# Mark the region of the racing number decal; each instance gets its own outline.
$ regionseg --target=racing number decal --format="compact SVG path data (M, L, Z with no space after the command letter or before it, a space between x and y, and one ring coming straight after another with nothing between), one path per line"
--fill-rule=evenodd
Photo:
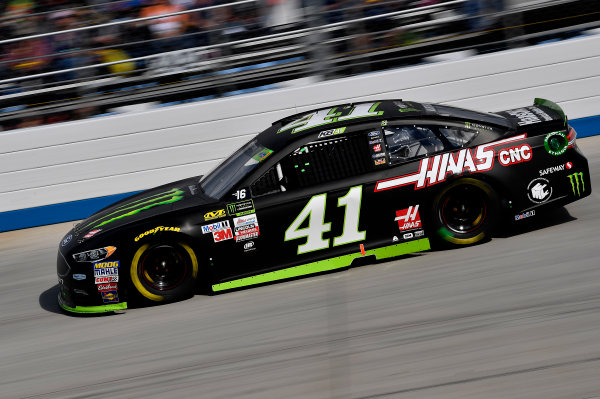
M306 242L298 246L297 254L300 254L328 248L330 243L330 239L324 239L322 234L331 230L331 223L324 223L327 194L325 193L312 197L300 213L285 232L285 241L306 237ZM358 230L362 195L362 186L355 186L350 189L346 195L338 199L338 207L345 207L343 230L342 235L338 236L333 239L333 246L337 246L359 241L364 240L367 232ZM308 217L308 226L304 228L300 227Z

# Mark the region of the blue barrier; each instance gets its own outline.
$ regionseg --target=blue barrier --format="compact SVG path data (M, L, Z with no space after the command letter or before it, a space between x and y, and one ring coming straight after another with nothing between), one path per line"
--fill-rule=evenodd
M139 191L132 192L69 202L68 202L6 212L0 213L0 232L15 230L76 220L84 219L99 210L122 199L139 192ZM571 120L569 122L571 126L575 128L578 138L587 137L600 134L600 116L595 116Z

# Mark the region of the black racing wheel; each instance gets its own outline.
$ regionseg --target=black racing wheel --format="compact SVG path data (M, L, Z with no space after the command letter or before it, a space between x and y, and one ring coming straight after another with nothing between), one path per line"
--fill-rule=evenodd
M168 302L182 299L193 294L194 289L198 275L198 263L195 253L186 243L166 243L144 244L136 251L131 262L130 275L132 284L140 295L146 299L155 302Z
M479 242L489 236L497 218L499 203L497 195L490 185L482 181L471 178L465 178L457 181L444 188L436 197L433 204L433 222L437 238L443 242L456 245L467 245Z

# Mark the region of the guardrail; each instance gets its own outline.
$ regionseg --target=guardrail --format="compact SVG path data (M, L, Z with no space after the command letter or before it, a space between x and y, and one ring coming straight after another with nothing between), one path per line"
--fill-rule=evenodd
M185 177L203 174L240 145L281 117L336 103L381 98L400 98L444 103L486 111L496 111L530 104L534 97L543 97L558 101L572 121L580 118L591 126L590 131L599 132L600 78L597 68L600 61L600 36L591 36L526 48L477 56L462 60L425 65L324 82L300 88L283 89L249 95L181 105L140 113L133 113L0 133L0 213L0 230L5 230L81 218L125 193L140 190Z

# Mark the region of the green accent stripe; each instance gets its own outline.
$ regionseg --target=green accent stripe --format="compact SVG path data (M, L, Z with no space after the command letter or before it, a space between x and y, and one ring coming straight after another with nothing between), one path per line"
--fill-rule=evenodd
M59 299L59 304L61 308L67 311L75 313L101 313L114 311L127 309L127 302L97 306L77 306L74 308L64 305Z
M350 266L353 260L362 256L361 252L350 254L319 261L275 271L270 272L217 284L212 286L213 291L219 291L291 278L327 271L338 269ZM417 240L369 250L365 251L365 256L371 255L375 255L377 259L384 259L401 255L428 250L430 249L430 244L428 238Z

